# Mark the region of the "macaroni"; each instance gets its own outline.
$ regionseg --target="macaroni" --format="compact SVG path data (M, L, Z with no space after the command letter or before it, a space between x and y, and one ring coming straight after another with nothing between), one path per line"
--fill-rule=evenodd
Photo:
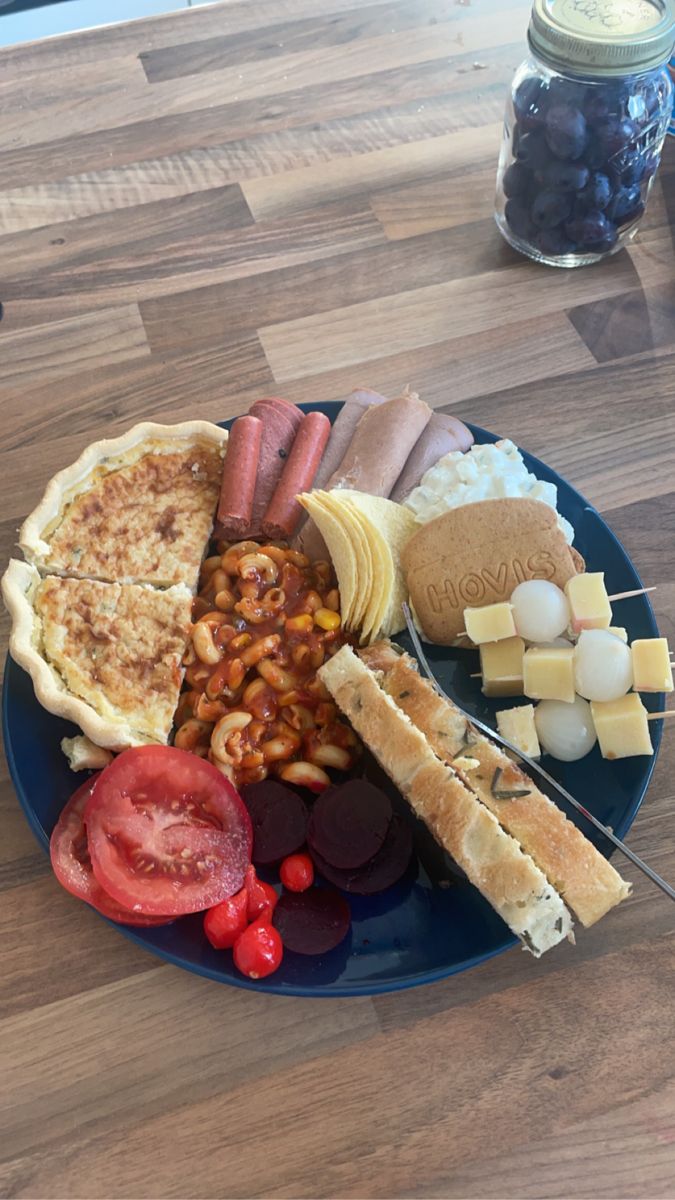
M281 544L246 541L233 544L218 543L218 553L204 560L199 593L194 602L192 639L184 657L185 687L175 715L175 745L211 760L236 786L260 781L270 774L317 791L331 783L325 768L346 771L355 765L362 748L352 729L345 724L315 672L347 640L341 626L338 591L330 562L311 563L306 556Z

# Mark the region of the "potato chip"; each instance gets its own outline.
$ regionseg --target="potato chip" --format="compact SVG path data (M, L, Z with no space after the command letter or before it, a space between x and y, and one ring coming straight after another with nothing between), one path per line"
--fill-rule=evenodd
M388 563L382 583L386 601L383 607L379 629L372 631L382 636L392 636L406 627L401 605L408 597L408 590L401 562L403 548L417 527L414 517L408 509L385 498L348 490L332 493L343 496L352 502L362 515L373 538L379 533L388 553Z
M372 583L374 567L371 549L364 525L356 511L343 502L338 502L333 492L321 492L321 501L325 509L331 512L344 528L349 537L356 560L357 568L357 594L351 612L351 628L362 629L372 593Z
M340 503L344 512L350 514L354 522L360 528L363 537L369 546L370 572L368 584L367 601L361 623L361 644L367 642L377 635L381 627L391 589L389 582L392 568L391 554L380 532L369 523L354 503L350 499L342 498Z
M345 628L355 628L353 621L353 611L361 604L358 564L349 528L324 504L325 493L317 491L298 495L297 500L311 516L324 539L329 551L339 584L342 623Z
M329 492L319 490L298 496L298 500L313 518L328 547L336 571L341 597L342 620L345 628L360 631L362 643L399 632L406 627L401 605L408 595L401 563L401 550L416 528L415 518L409 510L385 498L368 495L354 490L337 488Z

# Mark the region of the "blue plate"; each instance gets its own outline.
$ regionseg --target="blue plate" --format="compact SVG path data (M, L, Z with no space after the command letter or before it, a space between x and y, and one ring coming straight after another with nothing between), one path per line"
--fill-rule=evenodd
M234 970L230 952L215 952L203 937L200 916L186 917L168 926L137 930L115 927L150 952L188 970L225 983L261 991L304 996L342 996L383 993L433 981L476 965L518 943L476 890L456 874L422 829L415 830L418 855L415 865L398 885L379 896L350 898L353 919L350 937L338 948L321 958L286 953L280 970L263 982L250 981ZM30 677L8 658L3 699L4 736L11 777L29 823L46 852L51 829L76 783L60 749L60 739L76 732L70 724L47 713L36 701ZM631 825L647 788L661 739L663 722L651 722L655 757L636 757L614 763L603 760L596 747L583 761L568 764L547 760L550 771L591 811L622 837ZM597 511L545 464L523 452L526 465L537 477L557 485L559 509L576 530L575 544L591 570L603 570L609 593L642 588L641 580L623 548ZM493 725L496 704L484 698L470 672L477 669L477 655L428 646L429 657L442 685L465 709ZM631 639L656 636L659 631L647 596L622 601L616 620L628 628ZM600 836L574 813L570 815L605 854L608 848ZM302 406L308 411L322 411L334 420L340 407L338 402ZM496 442L496 436L472 426L477 443ZM644 696L647 707L654 711L663 706L661 695Z

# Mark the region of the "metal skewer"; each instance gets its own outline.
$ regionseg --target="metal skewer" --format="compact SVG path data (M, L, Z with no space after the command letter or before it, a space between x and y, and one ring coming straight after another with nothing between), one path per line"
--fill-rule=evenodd
M402 607L409 633L419 662L425 674L438 694L455 706L470 723L479 729L492 740L497 742L515 754L533 771L537 773L543 778L577 811L582 815L673 901L675 901L675 890L637 855L605 825L594 816L537 762L525 754L496 731L465 711L443 691L432 672L413 622L408 603L403 603Z

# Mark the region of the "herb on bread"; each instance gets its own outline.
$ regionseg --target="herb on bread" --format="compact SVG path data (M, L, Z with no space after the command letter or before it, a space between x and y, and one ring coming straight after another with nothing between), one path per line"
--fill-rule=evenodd
M496 767L491 784L491 793L494 799L499 800L508 800L516 798L521 798L531 794L530 789L514 788L504 787L500 786L502 776L505 771L500 767Z

